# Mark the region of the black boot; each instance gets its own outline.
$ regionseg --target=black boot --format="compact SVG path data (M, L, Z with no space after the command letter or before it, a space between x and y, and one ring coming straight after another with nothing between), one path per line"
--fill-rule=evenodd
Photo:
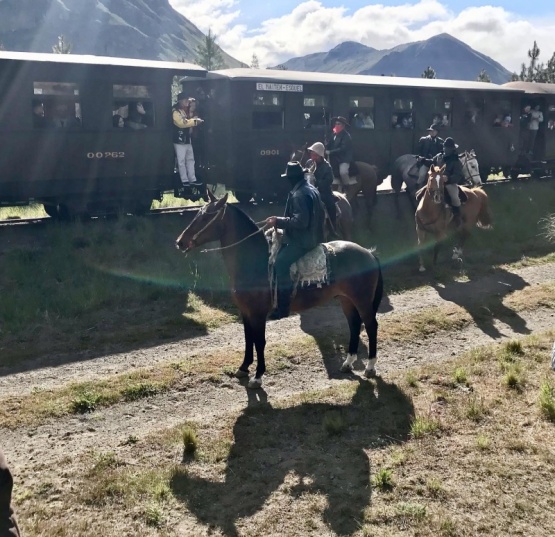
M453 221L456 228L459 228L462 224L462 220L460 210L460 206L453 206L451 207L453 214Z
M269 320L278 320L289 316L289 312L291 293L291 289L285 289L283 290L279 289L277 293L277 308L271 312L269 316Z

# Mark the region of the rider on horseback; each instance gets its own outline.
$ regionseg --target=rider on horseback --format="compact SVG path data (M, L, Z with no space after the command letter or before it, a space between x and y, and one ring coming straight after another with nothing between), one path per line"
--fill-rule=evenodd
M338 178L345 187L353 182L349 177L349 170L350 164L354 159L354 153L352 140L350 134L344 129L350 125L342 115L331 119L334 123L333 131L334 137L326 144L326 152L329 157L334 172L334 176Z
M427 129L429 132L428 136L421 137L418 143L417 156L418 154L419 176L417 183L419 187L425 185L427 178L427 168L423 163L423 159L433 159L438 153L442 152L444 140L438 136L439 131L442 125L438 123L434 123Z
M334 230L336 229L336 210L335 199L332 192L333 174L332 168L330 164L325 158L325 148L322 142L317 142L308 148L310 158L315 164L314 174L315 180L315 185L319 192L321 199L325 206L330 220Z
M281 178L286 178L291 186L291 190L288 196L283 217L272 216L266 219L266 225L275 227L284 230L283 242L275 260L274 269L277 286L277 308L270 314L269 319L274 320L289 316L289 308L292 290L292 282L290 274L290 266L323 241L323 234L324 214L320 197L318 190L307 182L305 178L305 170L299 162L288 162L286 172Z
M461 206L458 189L458 185L464 183L464 178L463 169L456 150L458 146L451 137L447 137L443 144L443 151L435 156L433 159L422 159L422 162L428 166L435 165L439 167L445 166L444 174L447 178L447 182L445 186L451 201L451 206L456 227L459 227L462 223L460 210Z

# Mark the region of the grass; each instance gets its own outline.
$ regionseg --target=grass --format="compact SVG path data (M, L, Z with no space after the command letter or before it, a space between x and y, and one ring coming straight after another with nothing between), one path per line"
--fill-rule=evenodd
M544 418L553 422L555 422L555 389L550 381L546 379L541 383L540 387L539 404L541 413Z

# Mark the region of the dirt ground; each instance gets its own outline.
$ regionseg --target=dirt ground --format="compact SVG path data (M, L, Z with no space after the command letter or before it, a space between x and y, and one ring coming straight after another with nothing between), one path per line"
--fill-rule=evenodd
M47 472L54 480L55 468L69 468L84 453L96 446L105 451L115 450L130 436L140 439L188 420L217 421L233 410L241 409L260 396L234 379L223 376L220 382L192 383L185 388L174 389L145 400L119 404L87 414L48 420L37 426L0 430L0 445L6 454L15 476L16 490L33 487L41 473ZM547 307L516 313L502 304L503 299L515 291L555 281L555 263L512 270L499 269L482 279L438 286L431 276L423 277L424 286L416 290L386 297L378 319L382 321L393 315L416 313L421 310L452 303L462 307L475 321L458 332L440 332L417 341L389 341L379 345L378 372L385 380L390 372L429 362L436 362L493 342L555 328L555 309ZM86 354L66 356L40 356L22 368L0 369L0 393L2 397L58 388L72 382L92 380L145 367L185 361L190 357L224 349L235 351L243 348L243 331L241 325L231 324L200 337L193 337L137 351L91 357ZM318 342L320 337L332 335L337 351L324 357L319 353L302 360L290 358L290 366L273 372L270 367L264 382L264 398L275 401L308 391L324 389L348 381L339 371L342 358L342 346L347 344L347 327L339 307L335 304L324 307L267 325L267 347L310 335ZM480 309L486 298L495 301L501 314L488 314ZM365 367L360 359L355 365L357 374ZM186 528L189 515L185 515L179 527ZM362 345L358 356L363 358L366 346Z

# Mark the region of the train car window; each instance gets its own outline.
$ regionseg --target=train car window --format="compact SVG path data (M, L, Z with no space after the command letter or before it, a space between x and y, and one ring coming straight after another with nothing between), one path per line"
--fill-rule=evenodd
M555 129L555 104L552 104L548 106L548 113L547 130L554 131Z
M329 105L327 96L321 95L306 95L303 99L303 126L305 129L319 127L325 128L329 124L330 118L330 114L328 110Z
M393 107L394 109L391 120L391 124L392 128L414 129L413 105L413 101L410 99L395 99Z
M261 91L255 91L253 98L253 103L254 107L252 119L252 127L257 130L268 129L284 129L284 120L283 97L280 93L276 93Z
M350 123L354 128L367 129L375 129L374 120L374 97L370 96L362 96L360 97L350 97L349 102L349 109L350 107L349 116Z
M438 124L444 127L451 127L451 118L452 104L451 100L443 99L435 99L434 104L434 113L431 119L431 124Z
M61 129L74 128L80 128L82 124L79 90L78 84L62 82L34 82L32 106L33 124L36 129L48 128Z
M135 85L113 84L113 91L112 122L114 128L125 128L129 130L142 130L155 125L155 119L154 108L152 100L152 93L149 86L143 85Z
M464 119L465 124L470 125L476 125L481 123L483 118L483 101L475 101L473 102L468 102L465 104Z
M494 111L492 119L492 125L495 127L502 127L506 128L514 126L513 125L511 106L511 102L508 100L501 100L495 102L494 107Z

